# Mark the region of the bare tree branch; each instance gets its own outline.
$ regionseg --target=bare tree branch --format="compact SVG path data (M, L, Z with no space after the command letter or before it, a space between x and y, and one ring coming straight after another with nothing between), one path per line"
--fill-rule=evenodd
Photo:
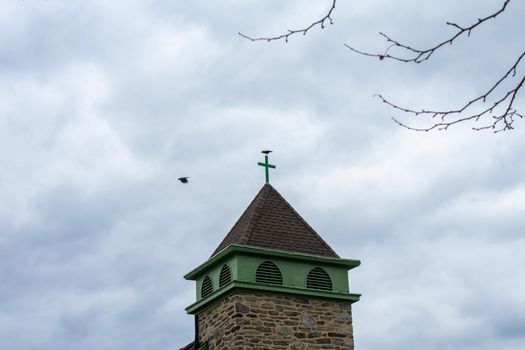
M489 89L483 94L471 100L458 109L445 111L425 110L423 109L419 111L398 106L380 95L376 95L386 104L398 110L417 116L429 116L432 118L439 118L440 122L434 124L426 128L420 128L412 127L399 121L398 119L392 118L397 124L411 130L420 131L429 131L435 129L442 130L446 130L451 126L466 121L471 120L478 121L485 117L492 116L492 121L483 126L472 128L475 130L480 130L491 129L497 132L513 129L513 124L516 117L524 119L524 115L518 112L513 106L515 99L525 82L525 73L516 84L514 88L508 91L501 97L480 112L461 117L461 114L478 102L485 103L488 97L493 94L496 88L503 82L516 76L518 66L525 56L525 50L506 73ZM457 119L446 120L453 116L457 116Z
M485 103L487 99L493 96L495 91L503 82L508 81L516 76L517 67L525 56L525 50L506 73L498 80L483 94L465 103L461 108L444 111L427 110L423 109L419 111L401 107L380 95L376 95L386 104L398 110L419 117L427 116L433 119L437 118L441 120L425 128L413 127L401 122L397 118L392 118L397 124L408 129L417 131L446 130L451 126L466 121L472 120L477 122L489 116L493 117L491 121L480 127L473 127L474 130L480 130L491 129L497 132L513 129L513 124L516 118L524 118L523 114L519 113L513 106L516 98L525 81L525 75L517 82L514 88L508 91L501 97L480 112L468 114L468 109L479 103ZM418 64L429 60L434 53L446 45L452 45L456 39L464 35L469 37L472 31L482 24L495 18L505 11L511 0L504 0L500 9L486 17L480 18L469 26L464 27L452 22L445 23L456 29L456 33L430 48L424 50L400 43L383 33L379 33L390 44L383 53L377 54L358 50L349 45L345 44L352 51L365 56L376 57L382 60L386 58L401 62ZM390 49L402 49L401 55L389 53Z
M293 35L301 33L305 36L309 30L319 25L323 30L327 21L331 24L333 24L333 20L331 16L336 4L336 0L332 0L332 4L327 14L318 21L314 22L307 27L302 29L288 30L288 33L276 36L270 37L262 37L254 38L246 35L240 32L238 34L243 37L251 41L268 41L266 42L284 39L287 43L289 37Z
M458 38L463 35L467 35L469 37L472 31L485 22L495 18L506 10L507 7L511 0L505 0L501 8L497 11L483 18L479 18L476 22L466 27L463 27L455 23L450 22L446 22L446 24L457 29L457 33L430 48L423 50L406 45L394 40L387 35L381 32L379 34L384 37L389 45L383 53L376 54L362 51L355 48L345 43L344 45L356 53L367 56L376 57L382 60L386 58L403 62L421 63L427 60L439 49L448 44L452 44ZM388 51L393 48L400 48L410 55L407 57L403 57L393 54L389 54Z
M376 95L386 104L398 110L419 117L425 116L441 120L426 128L416 128L403 123L396 118L392 118L396 123L408 129L417 131L446 130L452 125L471 120L478 122L492 116L491 122L479 127L474 127L473 130L480 130L491 129L497 132L513 129L513 124L516 118L525 118L524 114L520 113L513 107L516 97L523 86L525 81L525 74L520 78L513 89L509 90L489 106L483 109L478 113L473 112L469 114L469 110L479 103L485 103L489 98L493 98L495 91L502 83L512 80L516 75L517 69L525 55L525 50L506 73L498 80L483 94L467 102L461 108L443 111L427 110L423 109L419 111L401 107L380 95ZM379 33L389 45L383 53L372 53L359 50L345 43L344 45L352 51L361 55L380 58L380 60L389 59L402 62L419 64L430 59L432 55L446 45L451 45L459 38L463 36L469 37L473 30L485 23L496 18L506 10L511 0L504 0L501 8L487 16L480 18L468 26L464 26L451 22L445 23L455 29L455 33L428 49L418 49L395 40L383 33ZM317 26L324 28L327 21L333 25L332 13L335 9L336 0L332 0L332 4L327 14L317 21L302 29L291 30L287 33L271 37L262 37L254 38L241 33L239 35L251 41L271 41L284 39L287 43L290 36L301 33L305 36L309 30ZM400 54L388 53L392 49L402 50Z

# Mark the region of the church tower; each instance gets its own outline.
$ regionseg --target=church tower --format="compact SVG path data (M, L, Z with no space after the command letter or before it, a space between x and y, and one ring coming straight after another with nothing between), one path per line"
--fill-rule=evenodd
M182 349L245 350L289 349L293 350L320 349L354 349L351 305L359 300L360 295L349 292L348 271L360 265L360 261L340 258L332 249L270 184L266 183L208 260L183 277L196 282L196 301L185 309L189 313L195 315L196 341Z

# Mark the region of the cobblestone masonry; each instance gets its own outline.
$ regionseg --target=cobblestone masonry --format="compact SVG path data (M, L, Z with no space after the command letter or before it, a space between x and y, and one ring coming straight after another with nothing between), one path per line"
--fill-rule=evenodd
M340 350L354 350L352 325L351 304L346 302L268 293L240 292L233 292L199 313L199 329L201 341L209 341L211 350L257 350L276 349L299 350L319 350L323 349Z

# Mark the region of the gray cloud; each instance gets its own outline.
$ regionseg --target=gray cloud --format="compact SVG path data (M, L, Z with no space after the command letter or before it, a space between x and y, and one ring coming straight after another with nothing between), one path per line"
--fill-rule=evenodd
M385 49L376 31L384 31L416 45L425 45L451 32L443 23L450 19L464 24L495 7L475 0L416 3L409 1L338 2L334 26L292 38L289 43L251 43L235 35L239 30L255 36L299 27L323 10L323 2L307 8L299 0L283 3L227 0L214 3L170 1L89 2L13 1L3 5L0 20L0 152L3 168L0 179L0 347L6 350L45 349L174 349L192 339L192 320L183 310L194 298L194 286L181 277L207 258L261 186L263 177L256 165L260 148L273 148L272 161L278 165L271 182L342 257L362 259L362 266L350 273L351 289L364 295L354 310L356 346L365 349L492 349L515 350L523 348L523 249L524 179L522 121L517 121L515 131L499 135L471 132L468 125L443 133L419 134L400 129L389 120L394 112L371 97L378 91L410 107L454 106L485 89L523 48L520 35L523 4L514 1L506 16L436 55L431 62L416 66L371 60L349 53L343 42L374 51ZM177 184L176 177L190 176L190 185Z

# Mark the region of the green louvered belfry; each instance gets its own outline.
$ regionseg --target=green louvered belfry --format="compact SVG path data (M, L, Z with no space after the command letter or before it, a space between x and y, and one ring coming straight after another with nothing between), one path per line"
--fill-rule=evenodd
M361 295L349 292L348 271L360 265L360 261L340 258L330 247L271 185L266 183L208 260L184 276L187 279L196 281L196 301L185 309L188 313L195 314L228 293L237 290L287 294L344 301L352 303L359 300Z

